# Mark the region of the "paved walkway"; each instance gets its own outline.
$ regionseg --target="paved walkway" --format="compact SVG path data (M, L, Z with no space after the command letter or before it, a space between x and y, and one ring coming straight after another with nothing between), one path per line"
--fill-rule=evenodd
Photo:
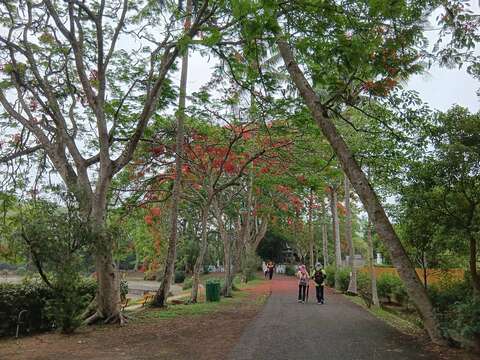
M395 360L406 359L410 360L423 359L433 360L435 357L421 350L422 346L414 338L404 335L375 317L357 305L353 304L341 295L336 295L328 291L325 305L316 305L314 289L310 288L310 303L300 305L297 301L297 284L295 279L282 277L273 280L271 286L272 293L263 310L247 328L230 356L230 360L348 360L352 359L359 360Z

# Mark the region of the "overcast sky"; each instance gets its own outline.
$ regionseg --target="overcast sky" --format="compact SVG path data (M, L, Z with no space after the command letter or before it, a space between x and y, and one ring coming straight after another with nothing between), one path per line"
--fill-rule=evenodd
M445 110L456 104L466 107L475 112L480 110L480 101L476 94L477 91L480 87L480 82L468 75L464 69L459 70L455 69L452 70L435 66L426 73L422 75L413 76L407 84L407 88L418 91L422 99L434 109ZM197 90L209 80L214 62L209 63L207 58L202 58L199 53L192 53L190 58L188 82L188 90L189 94Z
M442 110L446 110L455 104L467 107L470 111L475 112L480 110L480 103L479 98L476 94L480 86L480 82L468 75L464 69L448 69L435 66L426 73L422 75L413 76L407 84L407 88L418 91L420 97L434 109ZM193 52L190 57L188 83L188 90L189 94L197 90L209 80L213 65L213 59L210 64L208 58L202 58L199 53ZM438 38L438 31L427 31L425 34L429 41L431 48ZM433 28L435 28L436 17L442 10L436 10L429 20ZM471 9L476 13L480 13L480 7L475 1Z

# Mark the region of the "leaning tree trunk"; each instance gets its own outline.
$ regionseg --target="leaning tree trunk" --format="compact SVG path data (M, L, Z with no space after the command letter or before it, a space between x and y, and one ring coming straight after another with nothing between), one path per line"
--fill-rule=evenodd
M197 302L199 286L200 282L200 276L203 266L205 254L206 254L208 245L208 233L207 224L210 206L208 202L203 208L201 214L201 224L202 228L200 250L194 266L192 286L190 302L195 303Z
M340 276L339 272L341 267L341 251L340 240L339 223L337 207L337 192L334 187L330 187L330 201L332 220L332 229L334 240L335 262L335 271L334 286L337 291L341 291Z
M179 101L179 105L177 115L176 144L175 167L175 177L173 187L171 213L171 230L168 245L167 255L161 284L155 295L152 306L165 307L175 269L176 250L178 234L178 221L179 213L178 206L181 199L181 190L183 157L184 135L184 123L186 103L187 78L188 74L188 48L186 48L182 58L182 65L180 82ZM186 10L187 14L185 22L185 28L187 31L190 27L192 7L192 0L187 0Z
M277 42L280 52L291 78L295 84L316 122L332 147L345 173L362 201L367 212L375 226L377 232L385 244L391 256L392 261L405 285L409 296L413 301L423 319L424 325L433 342L445 344L440 329L440 325L434 314L433 306L416 272L414 267L398 237L379 200L374 190L370 184L364 172L354 158L353 154L329 117L327 111L322 105L321 101L309 83L298 65L288 44L284 39L278 38Z
M351 273L348 289L347 291L352 294L357 294L357 273L355 268L354 257L354 248L352 236L352 217L350 201L350 184L348 179L345 175L344 183L345 191L345 206L346 210L345 225L345 236L348 244L349 250L349 265Z
M368 262L371 281L371 288L372 304L375 306L379 306L380 304L379 302L377 286L375 269L374 269L373 246L370 219L367 225L367 235L368 257Z

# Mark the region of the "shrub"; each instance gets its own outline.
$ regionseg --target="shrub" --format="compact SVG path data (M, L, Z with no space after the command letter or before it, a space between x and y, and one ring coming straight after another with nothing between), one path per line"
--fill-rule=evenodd
M59 301L58 296L54 291L38 279L26 279L22 284L14 284L8 283L0 284L0 336L6 336L15 334L18 314L23 310L29 311L26 315L28 329L33 332L49 330L56 326L69 326L69 319L65 319L65 315L68 315L70 310L69 306L66 301L58 309L54 308ZM97 285L95 280L82 278L78 283L72 286L75 290L74 297L81 299L81 311L87 303L95 296Z
M256 275L256 270L258 266L259 263L261 263L261 259L254 253L247 253L249 254L245 254L242 260L242 273L245 283L254 279Z
M205 275L210 273L209 265L205 264L203 266L203 274Z
M62 275L58 276L56 283L54 285L53 298L46 301L46 311L55 322L55 326L61 329L63 333L71 333L80 326L82 321L81 316L82 311L86 308L91 298L87 295L81 294L80 287L81 287L80 280L77 273L73 272L64 272Z
M193 282L193 281L192 277L188 277L190 278L186 278L183 283L182 288L183 290L187 290L192 288Z
M428 293L433 305L436 309L438 313L445 315L452 311L452 304L458 303L467 298L471 297L472 290L470 285L467 281L449 280L444 280L436 284L433 284L428 287Z
M480 299L477 297L472 297L453 305L453 327L459 332L461 336L468 340L473 342L473 344L468 344L480 350Z
M403 305L408 304L409 298L408 294L404 285L402 281L401 284L401 285L395 287L394 290L393 294L395 299L398 303Z
M361 271L357 272L357 290L365 293L371 293L371 282L370 275L365 272Z
M335 267L332 265L328 266L327 266L325 270L326 270L326 285L330 287L334 287L335 279Z
M350 275L351 271L350 268L341 268L338 270L339 284L340 288L338 290L343 291L341 292L346 292L348 289L350 279Z
M382 273L377 280L377 286L378 294L380 298L386 298L390 303L395 295L401 297L404 292L406 297L406 293L405 288L402 281L397 275L389 273Z
M184 281L186 276L184 271L176 270L174 276L174 281L176 284L185 282Z
M338 272L336 271L335 266L332 265L325 268L327 274L326 281L326 285L330 287L334 287L335 285L335 277L338 273L340 289L337 289L343 292L346 292L348 288L350 277L350 269L348 268L340 268Z
M285 269L285 274L288 276L295 276L296 272L295 268L293 267L295 266L287 265Z

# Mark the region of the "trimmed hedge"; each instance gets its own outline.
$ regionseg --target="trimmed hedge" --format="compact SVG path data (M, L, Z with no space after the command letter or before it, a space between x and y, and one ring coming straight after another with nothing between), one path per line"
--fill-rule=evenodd
M18 315L22 310L27 310L28 312L25 318L27 326L31 332L45 331L50 330L55 327L54 319L48 308L49 303L55 302L55 296L53 291L39 280L30 280L20 284L4 283L0 284L0 337L5 336L14 335L16 330ZM79 289L78 297L83 297L87 296L93 299L97 289L96 281L92 279L83 279ZM26 329L21 329L23 333Z

